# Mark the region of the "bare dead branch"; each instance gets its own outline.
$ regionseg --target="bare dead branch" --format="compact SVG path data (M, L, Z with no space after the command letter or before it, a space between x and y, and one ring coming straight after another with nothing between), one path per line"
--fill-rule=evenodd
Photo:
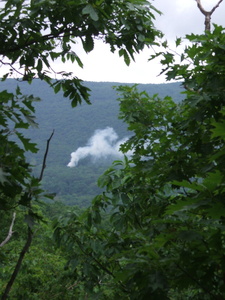
M203 7L201 3L201 0L196 0L197 4L198 7L201 12L202 12L205 16L207 12Z
M210 32L211 28L211 17L214 12L219 6L222 2L224 0L219 0L219 2L213 7L211 11L206 11L203 7L201 3L201 0L196 0L197 4L197 5L199 9L205 17L205 32Z
M43 177L44 171L44 170L46 167L46 161L49 149L49 145L52 138L54 134L54 129L48 140L47 141L46 149L43 160L41 172L39 177L39 181L41 181Z
M217 8L218 8L220 4L221 4L223 0L221 0L217 3L216 7L215 5L211 11L211 15L216 9Z
M0 245L0 247L2 247L9 241L12 236L13 232L13 228L16 216L16 214L14 211L11 224L9 230L8 234L6 238Z

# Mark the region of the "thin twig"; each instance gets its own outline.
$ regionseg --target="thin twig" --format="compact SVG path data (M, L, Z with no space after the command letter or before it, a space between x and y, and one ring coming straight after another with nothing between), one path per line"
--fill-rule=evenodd
M217 4L216 7L215 5L211 11L211 15L215 10L215 9L219 7L219 6L222 2L224 0L220 0Z
M18 71L13 65L13 64L6 62L5 62L2 60L0 60L0 63L4 65L10 66L11 69L18 73L18 74L23 76L24 74Z

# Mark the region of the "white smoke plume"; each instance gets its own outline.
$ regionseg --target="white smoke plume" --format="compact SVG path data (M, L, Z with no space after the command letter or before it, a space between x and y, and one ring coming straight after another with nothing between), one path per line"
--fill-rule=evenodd
M118 140L118 136L114 130L114 129L110 127L106 127L105 129L101 130L97 130L95 131L93 136L89 139L86 146L84 147L79 147L76 151L71 153L71 159L67 166L70 167L75 167L81 159L83 159L89 156L93 159L96 160L103 158L112 157L122 157L123 153L119 151L120 145L125 142L127 138L117 141Z

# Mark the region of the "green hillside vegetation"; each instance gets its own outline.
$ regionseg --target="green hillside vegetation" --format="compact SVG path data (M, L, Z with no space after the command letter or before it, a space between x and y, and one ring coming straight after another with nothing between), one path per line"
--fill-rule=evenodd
M72 109L68 100L63 97L62 92L56 95L48 85L40 80L36 80L32 83L32 87L28 83L9 79L1 83L1 90L14 91L18 84L21 89L22 93L29 95L32 94L36 97L40 97L41 101L35 103L36 113L36 120L38 124L38 128L31 128L25 132L25 136L30 138L32 142L36 143L40 151L36 154L28 154L29 161L34 165L34 173L39 174L42 163L47 140L54 129L55 133L51 142L47 163L42 184L44 189L52 193L56 193L56 199L70 205L87 206L96 195L101 191L97 184L97 179L112 162L116 157L94 161L89 158L80 161L77 167L72 168L68 168L67 165L70 160L70 153L85 145L96 129L103 129L108 126L113 128L118 135L118 140L131 135L127 130L127 126L123 121L118 119L119 109L118 95L112 87L122 84L113 82L85 82L86 86L91 89L91 94L90 98L92 105L84 103ZM169 95L173 97L174 101L180 102L182 98L180 83L172 83L168 84L141 84L138 86L139 90L145 90L151 95L158 94L162 98Z
M155 14L161 14L146 0L81 1L73 0L48 1L7 0L4 7L0 9L1 66L9 66L9 73L5 74L1 82L0 141L0 300L49 300L116 300L225 300L225 294L225 187L225 28L214 24L211 31L211 16L223 0L219 0L211 11L206 11L199 0L196 5L205 16L205 32L201 34L190 34L176 40L172 50L161 33L154 26ZM112 91L110 83L83 82L71 73L60 72L63 79L53 81L49 76L49 70L53 70L53 60L76 62L82 68L82 63L71 47L78 39L87 53L94 50L94 37L100 38L122 57L127 65L145 46L154 48L150 60L159 59L166 81L181 81L184 90L180 96L180 83L168 85L121 85ZM120 148L126 156L111 163L109 158L93 163L87 156L91 149L83 148L96 129L105 129L98 132L97 144L91 154L96 155L102 152L101 146L114 156L117 150L101 140L102 136L110 142L115 140L114 132L105 126L110 126L116 130L120 138L130 135ZM76 168L67 168L71 152L77 149L87 152L76 152L75 163L79 162ZM98 179L98 185L102 190L95 190L95 178L106 164L111 164ZM57 192L56 200L63 200L66 205L59 201L46 202L51 196L42 186L53 192ZM40 129L30 128L36 114ZM23 82L6 80L19 74ZM40 149L40 154L36 155L37 150L34 141ZM75 109L69 110L69 103ZM35 96L43 98L40 102Z

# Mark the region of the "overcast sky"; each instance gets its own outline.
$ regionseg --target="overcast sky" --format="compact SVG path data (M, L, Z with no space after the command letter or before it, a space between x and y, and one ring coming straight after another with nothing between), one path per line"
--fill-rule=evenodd
M54 66L54 71L62 71L73 72L73 74L81 79L88 81L107 81L114 82L137 83L159 83L164 82L164 76L158 76L161 70L160 62L154 61L148 62L149 57L153 53L151 49L146 49L139 54L135 56L135 64L133 61L128 68L124 63L123 58L119 57L117 53L111 54L109 46L98 40L99 41L95 41L95 48L91 53L87 54L84 52L82 46L77 44L73 50L78 54L84 64L84 68L82 70L76 63L72 64L70 63L65 65L57 62ZM163 15L159 16L155 14L156 18L155 23L155 27L159 29L164 33L166 38L171 42L171 47L175 49L174 44L175 37L183 37L187 34L192 33L200 33L204 32L204 17L197 7L196 0L149 0L155 7L163 13ZM225 27L225 0L223 1L213 14L212 18L212 22ZM219 0L201 0L203 7L207 10L211 10ZM1 76L5 73L5 69L1 68L0 74Z
M111 54L108 46L99 41L95 42L95 50L87 55L80 50L79 53L84 64L84 68L81 69L75 65L71 66L71 70L77 76L84 80L93 81L108 81L132 83L159 83L164 81L164 77L158 77L160 70L160 64L156 62L147 62L151 52L150 48L145 50L136 56L136 62L127 67L122 58L119 58L117 54ZM158 17L157 18L155 24L157 28L163 31L169 41L173 42L176 37L186 36L184 34L195 33L202 33L204 30L204 17L197 7L196 0L152 0L153 5L164 14ZM212 17L212 22L225 26L225 0L224 0L216 10ZM218 3L218 0L202 0L202 4L206 10L211 10L214 5Z

